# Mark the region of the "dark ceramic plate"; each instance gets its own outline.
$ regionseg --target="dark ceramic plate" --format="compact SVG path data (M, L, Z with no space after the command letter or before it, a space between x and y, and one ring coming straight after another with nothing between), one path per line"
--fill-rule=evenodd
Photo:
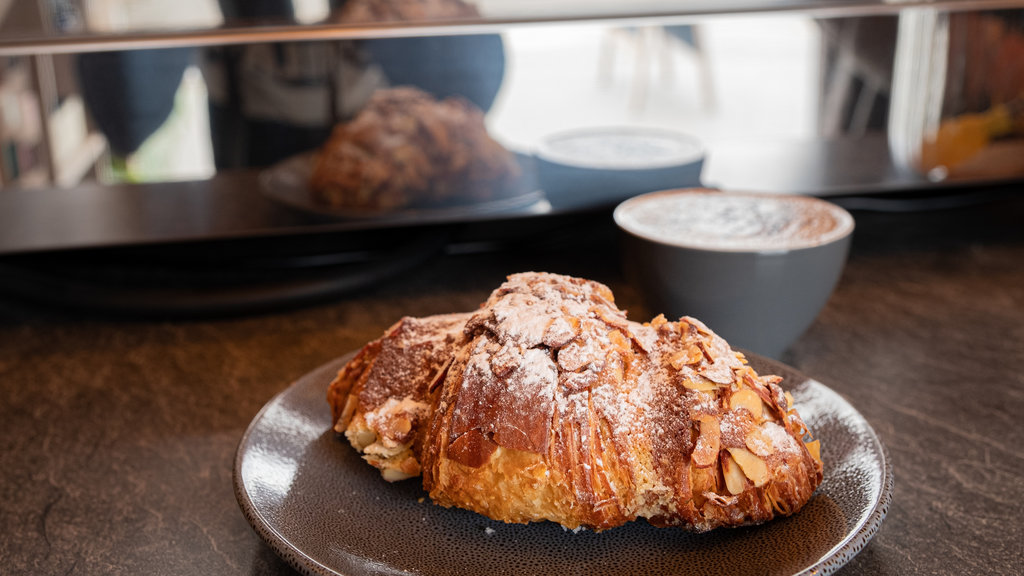
M315 153L304 153L284 160L270 167L259 176L260 188L265 196L278 203L307 214L333 219L351 220L414 219L418 221L437 220L458 220L477 215L518 210L541 213L551 210L543 194L531 184L532 169L524 165L524 183L517 192L498 196L492 199L477 201L460 200L451 202L384 210L380 209L361 210L331 207L317 201L308 185L313 168ZM525 157L517 156L521 164L527 163Z
M326 401L326 388L348 355L321 367L297 381L262 408L242 438L236 456L234 474L235 492L243 513L263 540L298 571L310 575L423 574L476 574L499 575L536 574L756 574L761 575L830 574L865 547L884 519L892 494L892 472L883 447L865 419L837 393L783 365L752 355L747 356L758 372L782 375L804 420L821 441L825 472L823 483L801 513L760 526L692 534L674 529L658 529L640 521L602 533L566 531L556 524L507 525L464 510L442 508L431 504L416 480L390 484L330 430L330 411Z

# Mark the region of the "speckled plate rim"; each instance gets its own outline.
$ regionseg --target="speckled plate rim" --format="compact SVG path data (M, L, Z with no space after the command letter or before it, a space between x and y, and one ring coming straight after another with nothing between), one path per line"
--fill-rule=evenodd
M891 504L894 487L894 478L891 461L887 448L878 439L876 434L875 438L880 456L883 460L883 486L878 500L871 511L857 529L851 532L846 539L831 551L815 566L800 572L800 576L808 575L821 576L832 574L847 563L862 550L863 550L879 530Z
M268 401L255 416L240 439L235 454L232 477L235 496L243 514L256 533L276 554L297 571L307 576L345 576L345 575L321 563L288 540L259 509L246 489L242 471L242 463L252 435L264 416L305 381L334 373L355 354L353 352L328 362L299 378ZM326 401L326 386L329 380L325 384L325 403Z
M839 543L821 558L818 563L803 570L796 576L826 576L832 574L847 563L865 547L879 530L891 504L894 488L894 477L892 463L888 450L878 437L875 431L864 418L865 429L876 449L879 457L882 461L880 471L882 475L882 484L879 496L869 513L864 516L862 521ZM783 371L798 374L822 387L832 390L825 385L804 375L799 371L780 362L745 351L746 357L763 365L777 367ZM862 415L850 406L862 419Z
M301 384L315 380L323 380L325 396L327 385L341 366L354 356L355 352L351 352L324 364L301 377L266 403L255 416L240 439L235 453L232 478L235 496L243 515L260 538L281 558L294 569L307 576L347 576L346 572L339 571L322 563L308 554L279 531L259 509L246 489L242 468L251 437L266 414L283 401ZM878 531L891 505L894 488L894 476L889 452L870 425L856 409L850 406L851 410L858 415L881 460L881 466L878 472L882 475L880 492L870 511L862 516L862 521L849 531L843 539L814 564L794 573L794 576L826 576L834 573L864 549ZM808 381L837 395L842 401L847 401L822 383L805 376L799 371L780 362L746 352L747 359L762 365L777 367L781 370L805 378L798 385Z

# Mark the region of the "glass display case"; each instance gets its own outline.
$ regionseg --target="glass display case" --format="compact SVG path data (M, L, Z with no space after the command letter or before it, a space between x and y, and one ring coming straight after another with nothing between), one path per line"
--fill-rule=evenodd
M0 254L6 264L115 250L120 261L145 248L144 260L171 248L210 254L243 239L263 255L295 242L323 257L380 262L376 247L411 257L425 234L452 228L465 245L518 238L565 216L604 210L647 187L702 186L769 193L793 193L869 201L915 193L973 193L978 184L1012 184L1024 176L1024 20L1021 1L777 0L589 2L285 0L259 1L0 0ZM600 137L562 160L555 178L543 153L555 138L596 132ZM671 161L698 167L696 175L644 180L643 171ZM597 179L572 187L581 169L597 170ZM676 137L689 141L686 154L671 148ZM576 190L568 203L562 189Z

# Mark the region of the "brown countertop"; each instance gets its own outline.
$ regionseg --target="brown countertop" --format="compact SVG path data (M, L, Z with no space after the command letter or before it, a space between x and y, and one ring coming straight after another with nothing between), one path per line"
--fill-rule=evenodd
M0 508L0 572L22 574L291 574L291 569L260 541L237 507L232 486L232 457L242 433L263 404L299 376L375 337L400 316L473 309L508 273L532 269L588 276L612 285L621 305L639 319L647 314L619 273L609 217L584 236L567 234L556 241L536 241L513 250L441 256L404 277L327 303L245 317L181 320L137 320L67 313L10 300L0 300ZM844 395L872 424L891 454L896 480L893 504L877 536L840 574L969 574L1014 573L1024 564L1024 470L1024 370L1024 200L1004 199L976 207L909 213L855 212L858 227L849 264L831 301L811 329L781 359Z

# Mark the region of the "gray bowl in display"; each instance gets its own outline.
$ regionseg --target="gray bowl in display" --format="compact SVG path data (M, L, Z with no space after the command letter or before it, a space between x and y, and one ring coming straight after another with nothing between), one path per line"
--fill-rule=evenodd
M536 152L538 180L554 209L574 209L612 206L623 200L642 193L669 188L699 186L705 155L703 147L697 140L687 135L663 129L629 127L625 128L591 128L562 132L546 137Z

